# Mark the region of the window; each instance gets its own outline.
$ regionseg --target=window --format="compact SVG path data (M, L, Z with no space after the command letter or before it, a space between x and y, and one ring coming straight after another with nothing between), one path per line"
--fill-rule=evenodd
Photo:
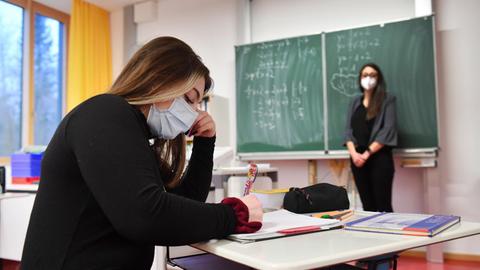
M62 109L63 105L62 92L64 79L63 72L63 24L56 20L39 14L35 14L34 73L34 88L35 92L34 107L34 143L38 145L47 145L62 117Z
M66 39L69 17L65 14L30 0L0 0L0 53L0 115L2 116L0 128L0 156L8 156L25 145L35 144L40 145L47 145L56 129L63 115L65 80Z
M23 63L23 8L14 5L0 0L0 97L0 113L1 117L0 132L0 156L5 156L10 154L21 147L22 121Z

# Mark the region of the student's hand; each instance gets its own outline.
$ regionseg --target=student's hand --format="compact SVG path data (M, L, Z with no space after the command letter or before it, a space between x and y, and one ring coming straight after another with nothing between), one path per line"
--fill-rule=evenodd
M262 209L261 204L258 200L254 195L248 195L242 198L230 197L224 198L220 203L228 205L233 209L236 218L235 233L252 233L258 231L262 226L263 213Z
M263 218L263 211L261 203L255 195L251 194L248 195L240 198L239 199L248 207L249 213L249 218L248 222L256 221L261 222L262 222Z
M213 119L207 112L199 110L198 112L199 114L197 118L191 128L190 131L189 135L204 137L211 137L215 136L216 132L216 128L215 123Z

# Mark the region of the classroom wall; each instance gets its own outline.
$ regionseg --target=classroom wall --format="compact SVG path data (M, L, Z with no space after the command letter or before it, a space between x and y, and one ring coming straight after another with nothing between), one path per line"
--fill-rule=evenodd
M137 42L142 45L154 37L170 35L181 39L191 46L202 58L211 71L215 86L213 94L227 98L229 111L225 114L218 114L216 118L218 143L223 146L232 144L231 140L234 135L230 131L234 130L235 124L229 116L235 115L234 104L235 86L234 44L242 43L245 37L245 5L249 0L204 0L200 1L192 0L164 0L158 2L157 20L152 22L138 24Z
M255 42L302 35L315 34L324 31L329 31L342 29L400 19L413 17L415 13L415 0L371 0L363 1L341 0L299 0L294 3L290 0L253 0L251 6L252 38L252 42Z
M215 94L229 99L229 115L235 115L234 45L341 29L409 18L414 16L419 0L303 0L299 1L277 0L203 0L164 0L159 2L157 21L138 24L136 41L143 43L156 36L171 35L181 38L194 48L210 68L216 84ZM433 183L440 196L438 204L435 208L442 212L462 215L465 220L480 221L480 214L474 207L479 204L480 179L480 166L475 164L480 159L475 155L480 148L480 127L478 122L462 120L475 118L475 105L480 99L480 90L475 81L475 63L479 63L480 34L472 25L480 25L477 14L480 9L480 1L472 0L453 1L445 0L435 0L434 5L437 21L437 31L439 94L440 135L441 150L438 169L433 170L436 179ZM397 161L393 198L394 210L404 212L421 212L426 210L425 198L428 185L424 181L424 169L401 169ZM270 161L279 171L280 187L307 186L307 161ZM479 237L472 237L447 243L445 248L448 252L480 255ZM224 119L220 113L214 116L217 122L218 136L222 137L222 130L229 129L229 144L235 147L235 118ZM318 165L318 181L335 182L329 170L327 161L319 160Z
M465 220L480 222L480 212L477 207L480 203L480 170L478 153L480 149L480 122L477 117L480 98L480 87L478 83L478 65L480 61L480 18L478 14L480 10L480 1L472 0L451 1L447 0L434 0L433 7L436 15L438 68L440 123L440 139L441 149L439 160L440 189L442 200L442 207L445 212L459 214ZM480 254L480 236L446 243L447 250L451 252Z
M114 80L120 73L124 65L124 58L123 54L124 50L124 18L123 9L121 8L110 12L111 37L112 51L112 80Z

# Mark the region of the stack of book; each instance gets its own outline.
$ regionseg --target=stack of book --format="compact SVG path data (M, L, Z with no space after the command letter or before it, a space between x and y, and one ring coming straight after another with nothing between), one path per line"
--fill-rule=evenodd
M358 219L345 224L345 229L350 230L373 232L422 236L433 236L454 225L455 224L460 222L460 217L451 215L439 215L419 214L397 213L381 213Z
M11 156L12 180L12 184L36 184L40 181L40 177L41 161L43 154L23 153L16 153Z

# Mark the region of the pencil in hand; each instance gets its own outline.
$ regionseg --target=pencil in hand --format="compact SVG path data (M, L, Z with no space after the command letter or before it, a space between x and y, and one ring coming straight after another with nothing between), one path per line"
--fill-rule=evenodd
M245 184L245 187L243 196L245 196L249 194L254 182L255 182L258 170L258 168L256 164L252 163L250 163L249 168L249 170L247 174L247 180Z

